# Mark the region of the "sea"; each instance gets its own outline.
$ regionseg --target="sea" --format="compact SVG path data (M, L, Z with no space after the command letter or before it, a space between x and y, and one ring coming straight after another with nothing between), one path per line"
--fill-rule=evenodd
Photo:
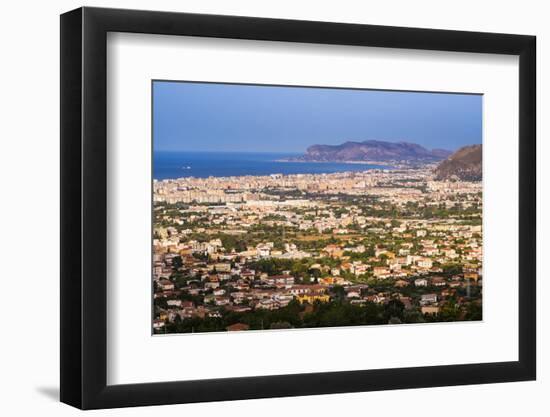
M296 153L261 153L217 152L179 152L155 151L153 158L153 178L157 180L191 177L199 178L214 177L242 176L249 175L258 176L276 174L313 174L366 171L372 169L388 169L387 166L354 163L332 162L303 162L281 161L288 158L296 157L300 155Z

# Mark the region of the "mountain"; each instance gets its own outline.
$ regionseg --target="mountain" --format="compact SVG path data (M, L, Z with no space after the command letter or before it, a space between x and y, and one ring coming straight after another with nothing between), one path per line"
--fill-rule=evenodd
M349 141L339 145L313 145L308 148L305 155L299 159L310 161L378 161L391 160L395 161L412 160L440 160L449 156L452 152L440 149L436 149L431 151L417 144L404 142L390 142L374 140L367 140L362 142L357 142Z
M443 149L432 149L432 151L431 151L434 156L441 159L445 159L449 157L452 153L451 151Z
M461 148L454 153L447 159L440 163L434 172L437 180L449 180L456 179L468 181L481 181L482 177L482 144L478 145L472 145Z

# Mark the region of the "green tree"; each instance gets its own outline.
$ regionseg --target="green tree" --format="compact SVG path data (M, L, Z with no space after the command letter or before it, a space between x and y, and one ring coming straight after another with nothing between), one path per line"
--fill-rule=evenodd
M466 309L465 319L471 321L483 320L482 319L482 306L480 303L472 302L470 303L469 303Z
M425 322L424 317L421 313L421 312L416 309L412 310L405 310L404 315L404 322L407 323L421 323Z
M172 266L175 271L176 271L183 266L183 262L181 256L175 256L172 260Z
M402 321L403 319L404 304L400 300L392 299L385 305L384 310L384 318L388 321L393 318Z

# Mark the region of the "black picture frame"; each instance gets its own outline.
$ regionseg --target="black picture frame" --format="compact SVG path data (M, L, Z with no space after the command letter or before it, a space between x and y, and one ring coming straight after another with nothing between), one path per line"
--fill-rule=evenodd
M322 394L534 380L536 376L536 119L536 38L532 36L288 20L163 12L93 8L84 7L61 15L61 364L61 401L82 409L90 409ZM519 361L505 362L266 376L107 386L107 284L106 279L107 207L107 180L106 41L108 32L122 32L345 45L517 55L519 59L519 307Z

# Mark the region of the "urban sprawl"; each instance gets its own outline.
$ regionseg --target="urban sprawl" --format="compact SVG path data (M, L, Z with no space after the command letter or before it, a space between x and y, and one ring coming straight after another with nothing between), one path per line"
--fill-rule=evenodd
M154 311L153 330L155 334L298 328L478 320L482 318L482 182L435 181L431 164L415 168L320 174L187 178L154 181L153 272Z

